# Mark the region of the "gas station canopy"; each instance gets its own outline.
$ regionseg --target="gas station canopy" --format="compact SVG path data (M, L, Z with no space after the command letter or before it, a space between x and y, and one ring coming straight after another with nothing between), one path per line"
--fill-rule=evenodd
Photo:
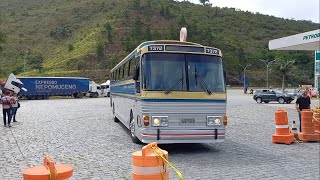
M320 29L316 30L303 33L276 39L269 41L269 50L304 50L311 51L320 50Z

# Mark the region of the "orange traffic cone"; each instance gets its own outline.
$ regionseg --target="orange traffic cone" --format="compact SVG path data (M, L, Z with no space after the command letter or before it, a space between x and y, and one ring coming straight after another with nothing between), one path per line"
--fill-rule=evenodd
M301 111L301 122L302 132L298 134L300 140L301 140L304 142L315 142L320 141L320 134L316 134L315 131L315 126L313 120L313 112L310 110L303 110L305 111Z
M289 132L289 128L287 114L288 113L283 110L277 110L279 111L275 112L275 118L276 130L276 134L273 134L272 137L272 142L275 143L279 143L290 144L294 142L294 135Z
M64 164L55 165L54 161L49 157L47 155L44 159L44 164L41 166L36 166L32 168L26 169L23 173L24 180L64 180L70 178L73 174L73 167L69 165L62 165Z
M167 159L168 159L168 152L164 150L162 150L159 152L154 151L154 148L157 147L157 143L154 142L143 147L141 151L137 151L133 153L132 154L132 179L135 180L168 180L169 178L169 174L167 164L159 155L158 153L162 153L161 156Z

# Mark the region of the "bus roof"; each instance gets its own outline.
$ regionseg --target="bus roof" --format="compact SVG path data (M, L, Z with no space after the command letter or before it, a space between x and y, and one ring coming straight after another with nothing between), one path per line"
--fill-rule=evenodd
M147 41L142 43L127 56L114 67L110 72L112 72L117 69L117 68L125 63L134 56L139 56L140 54L140 50L146 46L153 45L161 44L166 45L176 45L189 46L193 46L206 48L210 48L211 47L204 46L200 44L190 42L186 42L174 40L156 40L154 41ZM216 49L215 47L214 49Z

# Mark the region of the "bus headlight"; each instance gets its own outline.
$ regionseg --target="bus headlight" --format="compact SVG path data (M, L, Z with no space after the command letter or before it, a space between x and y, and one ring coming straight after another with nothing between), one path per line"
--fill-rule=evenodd
M221 119L219 118L215 118L214 120L214 124L217 125L221 125Z
M161 121L160 120L159 118L154 118L153 121L153 126L160 126Z
M152 119L152 125L155 126L159 127L160 126L168 126L168 117L166 116L153 116Z
M221 125L221 118L220 117L208 116L207 117L207 126Z

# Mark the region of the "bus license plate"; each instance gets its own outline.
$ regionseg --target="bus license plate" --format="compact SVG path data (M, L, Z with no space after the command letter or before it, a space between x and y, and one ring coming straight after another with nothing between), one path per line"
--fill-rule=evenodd
M180 119L180 124L183 125L194 125L195 123L195 119L193 118L186 118L184 119Z

